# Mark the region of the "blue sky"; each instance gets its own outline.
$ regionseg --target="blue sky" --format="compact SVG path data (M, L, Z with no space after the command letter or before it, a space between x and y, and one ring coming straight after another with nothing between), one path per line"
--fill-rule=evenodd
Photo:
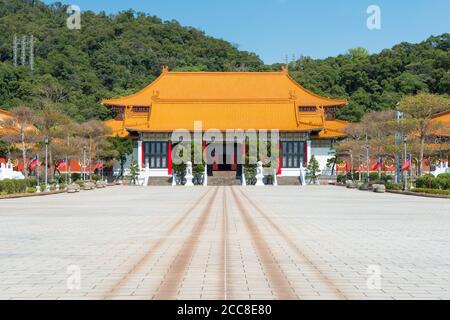
M419 42L430 36L450 32L450 0L299 0L126 0L110 0L106 1L86 0L64 0L63 3L77 4L82 10L103 11L113 13L131 8L135 10L158 16L164 20L175 19L183 25L196 27L215 37L224 39L238 45L240 49L255 52L267 63L284 62L286 57L305 55L320 58L337 55L357 46L363 46L373 53L392 46L402 41ZM381 30L369 30L366 25L368 15L365 10L372 4L381 7ZM55 1L44 0L49 4Z

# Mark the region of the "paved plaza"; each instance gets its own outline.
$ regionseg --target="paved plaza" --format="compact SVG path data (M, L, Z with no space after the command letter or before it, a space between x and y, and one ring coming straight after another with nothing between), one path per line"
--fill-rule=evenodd
M366 192L331 186L287 187L118 187L42 197L0 200L0 299L450 299L450 200Z

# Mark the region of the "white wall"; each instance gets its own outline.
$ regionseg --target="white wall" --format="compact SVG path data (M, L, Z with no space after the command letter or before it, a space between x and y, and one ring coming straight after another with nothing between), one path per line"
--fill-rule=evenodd
M329 147L312 147L312 155L314 155L319 164L320 168L320 170L322 170L326 169L327 160L333 157L330 153L331 152L331 148Z

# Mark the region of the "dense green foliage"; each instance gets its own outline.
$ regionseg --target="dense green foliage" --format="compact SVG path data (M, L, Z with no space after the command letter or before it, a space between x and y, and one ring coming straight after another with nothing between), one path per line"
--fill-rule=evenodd
M0 195L23 193L27 192L27 188L35 187L37 182L35 178L31 178L27 179L19 180L9 179L5 179L0 181Z
M312 156L307 167L306 174L306 178L309 179L310 179L310 183L318 183L318 181L317 180L320 174L320 168L319 164L314 155L312 155Z
M360 120L364 112L392 109L403 96L415 94L420 91L450 95L450 34L446 33L440 36L431 37L419 44L402 43L395 46L391 49L385 49L380 53L371 55L363 48L352 49L346 54L321 60L316 60L306 57L300 59L290 65L290 72L293 77L304 86L318 94L333 97L347 98L350 104L343 108L338 115L340 118L353 121Z
M66 25L66 20L69 16L66 12L67 6L56 3L50 6L45 5L39 1L23 0L0 0L0 91L0 105L8 109L22 103L38 108L43 100L47 99L59 104L70 115L78 120L83 120L96 117L102 119L109 117L108 109L100 104L101 99L131 93L145 86L159 74L163 65L167 64L171 69L225 71L243 68L255 71L265 67L256 55L238 50L226 41L213 38L196 29L182 26L176 21L162 21L156 17L132 11L122 12L116 15L96 14L89 11L81 13L81 30L69 30ZM21 35L33 35L35 39L35 72L26 67L13 68L13 53L12 46L14 34Z
M0 0L0 104L6 110L23 103L37 109L46 103L56 104L66 113L78 121L94 118L105 119L110 116L108 109L100 104L101 99L132 93L142 88L159 75L162 65L167 64L171 70L222 71L247 71L280 70L280 64L267 66L254 54L239 50L226 41L210 37L195 28L183 27L176 21L163 21L156 17L130 10L113 15L84 11L81 18L81 30L69 30L66 26L66 6L58 3L49 6L35 0ZM338 98L347 98L351 103L337 115L341 118L349 120L359 120L364 113L370 110L383 110L393 108L402 96L424 91L443 94L450 94L450 34L442 34L418 44L402 43L390 49L371 55L363 48L352 49L346 54L319 60L303 57L290 64L290 73L294 79L315 93ZM35 39L35 71L24 66L14 67L12 44L14 35L33 35Z
M450 190L450 176L449 172L444 174L439 174L436 178L434 175L430 174L423 175L423 176L416 179L415 182L417 188L439 189L446 190Z

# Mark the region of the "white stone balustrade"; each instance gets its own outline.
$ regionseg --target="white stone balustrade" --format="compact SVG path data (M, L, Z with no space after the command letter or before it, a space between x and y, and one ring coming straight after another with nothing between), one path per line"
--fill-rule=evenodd
M8 163L4 164L5 163L0 164L0 180L9 179L21 180L25 178L23 174L21 172L15 171L14 172L12 163L8 161Z

